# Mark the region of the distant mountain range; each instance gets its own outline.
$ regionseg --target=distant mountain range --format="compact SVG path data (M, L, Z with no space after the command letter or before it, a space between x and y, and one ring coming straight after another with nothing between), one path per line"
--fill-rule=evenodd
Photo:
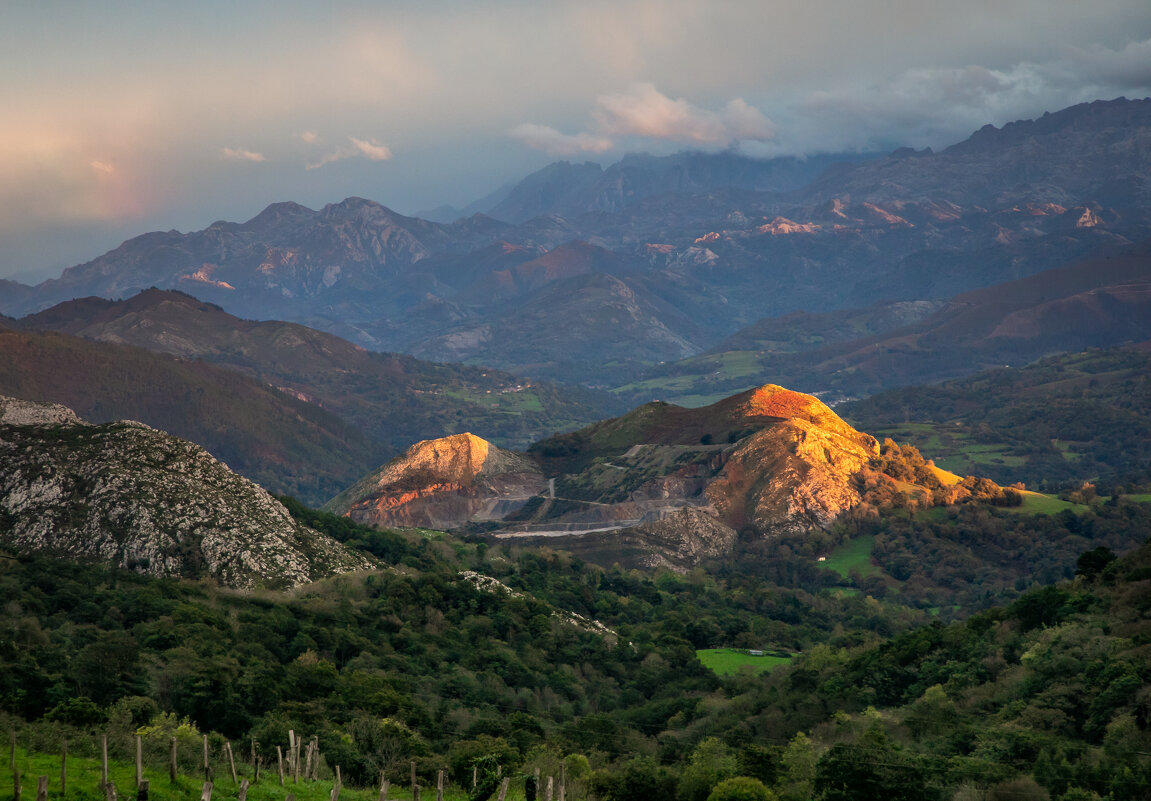
M1024 364L1051 354L1141 342L1151 338L1151 242L1145 242L1020 279L961 294L945 302L922 301L879 304L869 308L787 316L762 320L740 331L703 355L652 369L642 380L616 389L618 396L636 403L654 395L672 401L721 395L767 380L776 380L832 400L862 396L890 388L955 378L992 367Z
M81 296L126 297L151 286L185 291L246 318L290 320L333 332L368 348L486 365L524 375L610 386L632 381L653 365L699 354L758 320L802 311L817 314L886 302L937 301L1117 250L1151 238L1151 99L1088 103L998 129L989 126L939 153L900 150L881 158L756 161L736 154L630 157L613 166L555 164L482 204L488 212L441 223L400 215L370 201L353 198L314 211L292 203L277 203L246 223L219 222L198 233L149 233L37 287L4 284L0 312L21 316Z

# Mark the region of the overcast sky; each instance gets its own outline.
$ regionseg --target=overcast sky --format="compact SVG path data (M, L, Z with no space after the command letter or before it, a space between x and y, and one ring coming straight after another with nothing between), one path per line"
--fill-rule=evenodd
M973 0L963 2L851 0L575 0L571 2L447 0L348 2L75 2L11 0L0 5L0 274L34 281L96 256L136 234L161 229L198 230L219 219L246 221L271 202L291 200L316 208L356 194L409 214L446 203L461 206L558 158L610 164L628 151L738 148L757 156L951 144L988 122L999 125L1088 100L1151 96L1151 4L1146 0Z

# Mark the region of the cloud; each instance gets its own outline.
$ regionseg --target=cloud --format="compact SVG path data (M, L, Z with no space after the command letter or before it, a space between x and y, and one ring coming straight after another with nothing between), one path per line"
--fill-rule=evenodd
M595 131L575 134L565 134L549 126L526 122L512 129L510 135L529 146L556 155L571 155L581 152L604 152L614 147L613 137L638 137L676 142L696 146L727 146L738 140L766 141L775 137L775 126L762 112L739 97L732 99L717 113L693 105L683 98L671 99L649 83L635 84L628 92L602 95L591 113Z
M223 157L228 160L235 160L255 162L266 162L268 158L261 153L243 149L237 149L225 147L221 149Z
M115 166L107 162L96 160L92 160L89 164L94 171L100 174L107 175L113 175L116 171Z
M319 136L317 132L312 130L304 131L298 134L298 138L302 141L308 144L316 144L319 140Z
M314 170L334 162L355 157L362 157L374 161L382 161L391 160L393 153L389 147L375 139L366 140L350 137L351 147L342 147L323 156L317 161L306 165L306 170Z
M948 146L989 122L999 125L1096 99L1109 99L1125 93L1141 96L1151 90L1151 40L1130 43L1118 49L1095 46L1088 48L1065 47L1056 49L1048 61L1019 61L996 69L973 64L955 67L919 67L906 69L884 81L864 84L854 82L811 94L795 105L796 118L784 149L840 149L890 146L894 144Z
M509 133L512 137L534 149L540 150L554 156L572 156L581 153L602 153L614 147L612 140L606 137L585 133L568 135L549 126L527 123L514 127Z
M373 139L369 141L350 137L350 140L359 153L370 160L377 161L382 161L392 159L392 151L385 145Z
M734 139L766 140L772 137L775 128L763 114L740 98L733 99L718 113L695 107L683 98L673 100L662 93L651 83L634 85L629 92L601 96L592 115L601 131L610 135L634 135L699 145L726 145Z

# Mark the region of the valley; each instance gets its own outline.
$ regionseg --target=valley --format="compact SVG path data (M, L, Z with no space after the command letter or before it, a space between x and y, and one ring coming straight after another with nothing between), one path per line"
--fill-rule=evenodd
M73 798L107 798L99 763L105 737L120 793L147 777L154 800L193 797L211 776L218 797L327 799L426 798L532 801L732 801L739 786L758 801L1104 801L1151 795L1150 597L1151 585L1151 101L1117 98L979 130L947 147L754 158L731 149L627 156L610 165L559 161L470 204L409 216L359 196L313 208L277 201L249 220L144 234L38 285L0 284L0 724L13 734L0 784L60 771ZM54 761L67 742L73 771Z

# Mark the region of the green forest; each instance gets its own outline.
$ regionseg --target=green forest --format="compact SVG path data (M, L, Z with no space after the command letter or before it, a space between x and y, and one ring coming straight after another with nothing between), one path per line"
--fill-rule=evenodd
M569 797L624 801L657 798L903 799L1137 799L1151 793L1151 622L1151 506L1115 494L1047 515L988 505L885 510L884 515L843 520L823 535L742 542L735 556L684 575L600 568L559 552L522 550L475 537L366 529L283 498L295 516L377 559L379 569L318 582L291 593L231 591L203 582L160 580L98 566L10 555L0 559L4 603L0 641L0 708L17 748L3 770L27 772L67 740L75 761L95 757L100 735L108 735L114 757L130 762L138 733L156 775L153 798L190 797L205 733L222 790L232 784L220 756L227 740L250 777L253 754L264 766L263 793L285 790L268 777L293 733L317 740L328 788L337 767L349 795L387 778L402 798L413 766L425 794L443 769L454 797L488 797L497 790L496 776L516 777L510 797L525 797L524 776L565 774ZM696 652L722 648L790 655L771 670L712 671ZM171 738L179 740L183 776L171 787L164 768ZM818 558L851 552L834 571Z

